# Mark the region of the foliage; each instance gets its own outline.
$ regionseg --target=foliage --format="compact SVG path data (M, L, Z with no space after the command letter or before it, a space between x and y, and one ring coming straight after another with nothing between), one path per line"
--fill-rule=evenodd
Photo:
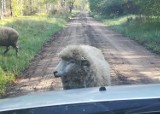
M69 12L71 13L73 9L83 9L87 6L88 2L87 0L1 0L0 9L0 17L4 17L13 16L15 17L20 16L25 16L43 13L52 14L64 14Z
M136 5L140 7L139 15L140 14L141 14L149 16L159 16L160 14L160 0L136 0L134 1Z
M12 14L13 16L17 16L16 17L21 15L21 11L23 6L21 6L20 1L21 0L11 0Z
M88 0L75 0L74 5L74 9L86 10L90 10L89 9L88 5L89 6Z
M137 14L149 16L159 16L160 14L160 0L89 0L90 6L91 11L96 13L99 14L113 17L114 16L118 16L128 14Z

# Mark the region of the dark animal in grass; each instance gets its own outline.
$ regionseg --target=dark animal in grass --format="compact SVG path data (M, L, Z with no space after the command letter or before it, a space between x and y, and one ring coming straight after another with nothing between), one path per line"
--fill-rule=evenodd
M92 87L107 86L111 85L110 76L110 71L108 62L105 59L101 51L101 50L98 49L94 47L87 45L70 45L62 50L59 55L59 56L61 59L61 60L55 69L54 73L55 77L61 77L64 89L84 88L88 87Z
M4 52L5 55L9 50L9 47L12 46L16 51L16 57L18 54L18 43L17 45L18 41L19 34L15 29L8 27L0 27L0 46L5 46L6 48L6 50Z

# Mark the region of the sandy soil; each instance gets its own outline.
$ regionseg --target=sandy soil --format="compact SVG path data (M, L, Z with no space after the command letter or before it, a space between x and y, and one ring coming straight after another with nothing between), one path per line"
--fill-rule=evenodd
M71 19L67 26L61 31L55 34L51 40L47 42L39 53L31 62L28 68L23 71L21 75L21 78L17 79L15 84L14 84L8 89L7 93L4 97L12 97L38 92L42 92L54 90L63 90L61 80L56 78L54 78L53 71L55 67L58 63L59 59L57 55L65 46L72 44L86 44L94 46L101 49L106 59L109 62L111 69L112 86L117 85L137 84L141 84L160 83L160 57L148 51L143 47L126 37L122 36L122 35L111 30L107 27L102 24L91 17L86 13L81 13L75 17Z

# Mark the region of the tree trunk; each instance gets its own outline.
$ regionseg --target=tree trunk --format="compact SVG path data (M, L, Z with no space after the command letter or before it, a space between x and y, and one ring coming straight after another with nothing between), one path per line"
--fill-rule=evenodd
M1 20L3 17L3 8L4 4L3 6L3 0L1 0L1 4L0 15Z
M70 12L71 14L74 6L74 4L75 0L71 1L70 0L69 6Z
M22 17L23 15L23 0L20 0L20 8L21 6L20 13Z
M12 0L10 0L10 14L11 18L13 15L12 4Z
M32 0L30 0L30 7L29 5L30 9L30 15L32 12Z
M48 4L46 2L46 11L48 14Z
M2 19L2 10L0 6L0 19Z
M3 7L4 11L3 11L5 15L6 11L6 8L7 10L6 5L6 0L3 0Z
M38 0L38 12L40 15L41 11L41 7L40 0Z

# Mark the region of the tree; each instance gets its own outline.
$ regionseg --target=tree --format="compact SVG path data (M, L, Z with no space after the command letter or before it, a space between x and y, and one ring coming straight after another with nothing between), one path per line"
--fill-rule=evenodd
M6 5L6 0L2 0L3 2L2 1L3 5L3 12L6 13L6 8L7 10Z
M22 15L21 14L21 6L20 1L22 0L11 0L11 5L12 9L11 7L12 11L12 15L17 17L18 16Z
M3 0L1 0L1 4L0 11L0 19L2 19L3 15Z
M88 0L0 0L0 18L2 18L2 16L16 16L28 15L32 15L38 13L46 13L47 11L47 14L66 14L70 12L71 13L74 8L79 9L84 9L86 7L87 1Z
M71 14L74 6L74 4L75 0L70 0L69 3L69 8Z
M10 13L11 11L10 15L13 16L12 5L12 0L10 0Z

